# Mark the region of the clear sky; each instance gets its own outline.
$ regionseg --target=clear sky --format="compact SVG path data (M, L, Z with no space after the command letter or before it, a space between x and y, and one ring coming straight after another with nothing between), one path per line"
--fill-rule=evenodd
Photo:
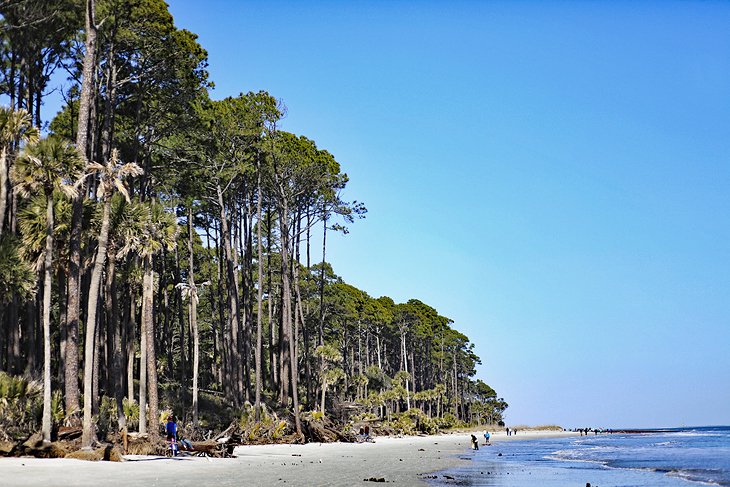
M350 235L329 239L329 260L342 278L374 296L389 295L397 301L419 298L455 321L454 326L469 336L483 362L477 374L509 402L508 423L557 423L567 427L649 427L730 423L730 2L495 2L439 1L305 2L168 0L177 25L195 32L208 52L215 99L259 89L283 99L290 110L282 128L309 137L335 155L351 179L345 197L366 202L368 217L352 226Z

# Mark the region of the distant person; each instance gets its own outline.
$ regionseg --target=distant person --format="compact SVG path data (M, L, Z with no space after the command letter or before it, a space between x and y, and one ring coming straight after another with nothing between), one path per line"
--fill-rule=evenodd
M510 430L508 426L506 429L506 435L509 436L510 436Z
M168 416L168 421L166 424L165 428L167 439L167 441L170 445L172 450L173 456L177 456L178 449L177 444L177 432L178 434L176 419L172 414Z
M478 450L479 448L478 441L475 435L472 434L471 437L472 448L475 450Z
M490 434L489 431L485 430L484 434L485 442L485 446L490 444L489 442L490 438Z
M370 440L369 435L369 427L360 427L359 433L356 437L357 441L360 442L365 442Z
M183 450L190 451L194 451L194 448L192 444L189 440L185 438L181 438L180 440L180 444L181 444Z

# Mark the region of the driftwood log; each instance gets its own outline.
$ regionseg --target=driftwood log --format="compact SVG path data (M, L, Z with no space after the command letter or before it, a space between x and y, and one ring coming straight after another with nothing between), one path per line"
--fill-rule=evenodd
M234 456L233 454L235 447L243 444L242 437L242 431L240 425L234 421L222 432L213 439L202 442L192 442L193 448L192 454L201 456L205 456L225 458L230 458Z
M322 419L316 420L305 420L302 422L304 436L307 442L319 442L326 443L339 441L351 443L355 441L355 437L352 433L343 431L332 421L326 417Z

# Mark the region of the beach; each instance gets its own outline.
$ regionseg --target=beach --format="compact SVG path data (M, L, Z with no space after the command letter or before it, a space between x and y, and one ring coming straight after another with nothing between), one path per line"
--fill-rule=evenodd
M184 456L173 458L146 456L128 456L124 462L91 462L67 459L0 458L0 484L7 486L70 486L75 487L104 485L145 486L191 486L212 485L221 487L247 485L303 485L340 486L363 484L365 479L383 479L387 482L407 486L425 485L426 480L437 472L467 463L471 432L428 436L390 437L377 437L374 443L311 443L303 445L261 445L236 447L234 459L215 459ZM516 435L507 437L503 430L492 434L492 443L560 436L575 436L576 433L548 431L521 431ZM483 431L473 432L483 444Z

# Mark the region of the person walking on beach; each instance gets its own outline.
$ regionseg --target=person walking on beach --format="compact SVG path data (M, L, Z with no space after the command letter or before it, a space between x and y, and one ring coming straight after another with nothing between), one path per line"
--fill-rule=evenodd
M478 441L475 435L472 434L471 437L472 447L474 450L478 450L479 448Z
M485 442L485 446L488 446L489 444L490 434L488 430L485 430L484 434Z

